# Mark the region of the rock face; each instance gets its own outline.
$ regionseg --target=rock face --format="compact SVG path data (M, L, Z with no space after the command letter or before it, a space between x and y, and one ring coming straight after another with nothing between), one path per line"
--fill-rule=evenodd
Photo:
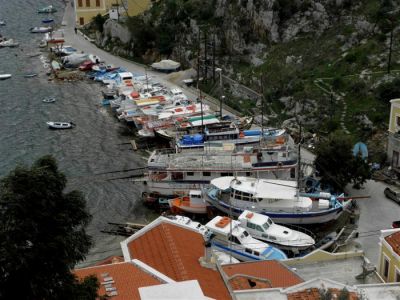
M103 40L113 39L119 39L122 43L126 44L130 43L131 39L132 39L131 34L128 29L124 26L118 23L117 21L109 19L105 22L104 27ZM102 40L101 44L105 44Z

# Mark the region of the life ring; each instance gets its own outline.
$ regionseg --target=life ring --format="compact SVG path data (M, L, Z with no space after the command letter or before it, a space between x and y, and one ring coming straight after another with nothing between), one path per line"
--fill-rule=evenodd
M245 135L242 130L239 134L239 138L244 138L245 136Z

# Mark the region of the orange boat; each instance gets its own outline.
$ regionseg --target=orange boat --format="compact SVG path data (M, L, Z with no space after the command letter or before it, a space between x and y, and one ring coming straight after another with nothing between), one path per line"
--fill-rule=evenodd
M178 197L170 200L169 201L170 208L172 213L177 214L182 213L203 214L207 214L207 206L206 202L202 199L202 192L198 190L189 190L189 196Z

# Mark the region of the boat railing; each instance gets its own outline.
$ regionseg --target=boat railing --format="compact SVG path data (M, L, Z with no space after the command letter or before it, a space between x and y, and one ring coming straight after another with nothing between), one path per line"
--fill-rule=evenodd
M286 224L283 226L290 228L290 229L298 231L306 234L313 238L315 240L317 239L316 235L311 231L301 226L296 225L292 224Z

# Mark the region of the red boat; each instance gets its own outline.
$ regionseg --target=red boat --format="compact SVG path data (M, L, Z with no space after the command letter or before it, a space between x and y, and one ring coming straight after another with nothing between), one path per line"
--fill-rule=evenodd
M88 61L85 61L79 66L79 70L83 71L87 71L92 70L92 67L96 64L90 60L86 60Z

